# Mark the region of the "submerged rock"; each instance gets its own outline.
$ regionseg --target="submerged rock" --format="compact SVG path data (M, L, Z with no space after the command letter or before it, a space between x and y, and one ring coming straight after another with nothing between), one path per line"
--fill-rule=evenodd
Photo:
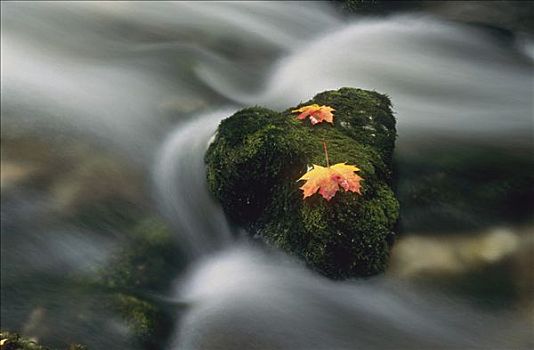
M309 120L299 121L291 108L281 113L260 107L246 108L221 122L217 134L206 155L208 184L212 193L221 203L228 216L237 224L245 227L252 235L260 237L270 244L302 258L309 266L329 277L336 279L372 275L383 271L386 266L394 229L398 216L399 206L391 187L391 162L396 134L395 123L388 97L375 92L349 88L343 88L336 91L325 91L295 108L311 104L328 105L335 109L334 124L322 123L311 127ZM296 182L311 164L326 165L323 150L323 139L327 144L331 164L346 162L361 169L358 174L363 178L361 195L340 190L330 202L316 194L304 200L300 188L303 182Z
M137 342L147 348L161 348L171 329L174 319L170 316L173 312L167 312L169 305L163 305L151 296L167 291L172 280L182 268L184 262L181 256L177 254L178 248L168 227L156 217L148 217L138 221L134 229L130 232L129 243L125 245L123 249L117 252L108 266L101 271L98 281L98 286L108 291L110 298L106 300L108 307L122 317Z

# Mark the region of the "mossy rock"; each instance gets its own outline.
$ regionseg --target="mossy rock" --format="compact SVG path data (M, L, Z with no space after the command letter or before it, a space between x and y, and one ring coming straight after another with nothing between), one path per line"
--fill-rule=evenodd
M106 300L109 307L121 316L136 339L145 348L161 348L172 328L174 320L172 313L165 309L169 306L160 304L153 296L167 291L173 278L180 272L184 265L184 261L178 253L178 247L170 231L164 223L154 216L139 221L130 233L130 242L112 258L111 265L101 271L97 285L110 292L110 298Z
M383 271L386 267L393 230L398 218L399 205L391 188L391 164L396 134L395 123L389 99L376 92L350 88L343 88L336 91L328 91L318 94L312 99L281 113L260 107L245 108L221 122L217 134L206 155L208 184L211 192L221 203L228 216L237 224L246 227L252 235L263 238L267 242L301 258L311 267L331 278L339 279L358 276L369 276ZM359 175L363 178L361 195L340 191L329 202L316 194L304 200L300 188L303 182L297 182L311 164L325 165L323 139L327 144L331 164L346 162L361 168ZM314 103L335 108L334 124L324 123L311 126L309 120L299 121L290 110Z
M52 350L52 349L41 345L37 342L31 339L26 338L16 333L4 331L0 331L0 348L3 350ZM87 350L87 347L79 344L72 344L68 346L67 350Z

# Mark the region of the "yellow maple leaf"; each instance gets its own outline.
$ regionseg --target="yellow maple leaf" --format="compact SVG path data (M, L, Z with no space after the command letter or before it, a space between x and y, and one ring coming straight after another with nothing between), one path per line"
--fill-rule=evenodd
M297 117L297 119L302 120L309 117L312 125L325 121L333 124L333 111L336 111L332 107L324 105L320 106L317 104L310 105L304 106L298 109L292 110L292 113L301 113Z
M346 191L357 192L355 193L361 194L360 189L360 181L363 179L354 172L361 170L355 166L344 163L338 163L334 165L325 167L314 164L312 169L303 175L299 180L306 180L306 183L300 188L303 192L304 198L311 196L318 191L320 195L328 201L336 194L340 186Z

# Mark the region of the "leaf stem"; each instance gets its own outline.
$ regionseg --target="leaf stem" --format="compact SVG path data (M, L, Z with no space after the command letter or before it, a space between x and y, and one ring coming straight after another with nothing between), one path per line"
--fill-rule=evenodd
M326 142L327 141L323 140L323 147L325 155L326 161L327 168L328 167L330 167L329 160L329 158L327 148Z

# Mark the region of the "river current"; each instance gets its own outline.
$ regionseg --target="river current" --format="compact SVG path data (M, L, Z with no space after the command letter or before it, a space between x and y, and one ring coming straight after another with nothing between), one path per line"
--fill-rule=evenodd
M397 154L398 160L431 146L454 158L458 151L449 144L471 143L507 154L528 154L532 146L532 45L527 41L515 42L480 27L447 21L420 13L370 18L344 17L326 2L237 2L2 2L2 137L78 140L114 152L143 176L150 209L163 216L172 229L188 268L173 280L168 294L158 296L180 315L166 344L166 349L453 349L526 347L527 334L513 310L484 311L459 298L419 287L390 277L379 276L369 280L333 282L311 272L281 252L268 251L246 240L246 233L229 226L220 207L207 192L203 155L219 122L244 106L259 105L281 110L312 97L319 91L347 86L375 90L391 97L398 124ZM57 345L73 340L88 344L91 349L123 349L136 347L126 326L99 302L99 293L80 292L62 278L68 274L92 275L123 242L117 236L96 234L75 223L48 225L62 215L49 208L54 204L47 194L26 191L23 187L2 201L2 328L25 326L26 332ZM26 301L46 298L52 310L27 310ZM92 315L82 317L76 311L81 303ZM423 230L406 217L407 230ZM467 223L479 223L475 214L465 213ZM48 312L45 332L38 318Z

